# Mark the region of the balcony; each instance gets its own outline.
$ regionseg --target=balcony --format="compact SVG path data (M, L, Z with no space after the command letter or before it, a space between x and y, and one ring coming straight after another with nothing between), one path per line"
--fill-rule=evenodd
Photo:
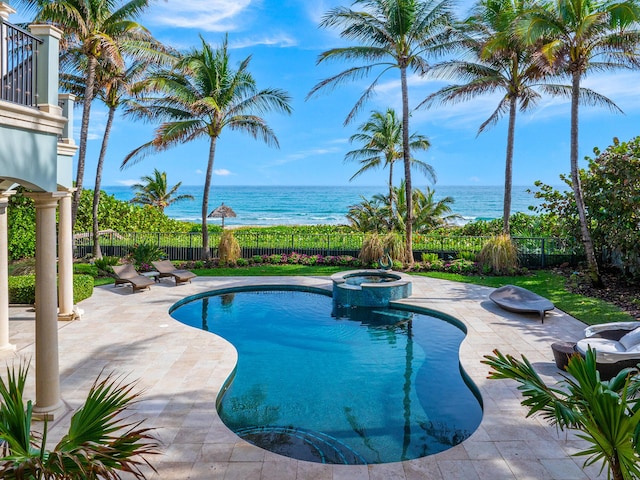
M0 20L0 99L21 105L32 107L36 107L38 97L36 89L37 81L37 64L38 46L42 41L16 26L9 23L3 19Z

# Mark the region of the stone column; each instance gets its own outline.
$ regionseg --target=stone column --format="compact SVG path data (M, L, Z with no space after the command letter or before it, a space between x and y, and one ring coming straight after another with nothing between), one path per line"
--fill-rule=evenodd
M73 308L73 247L71 217L72 207L72 192L70 191L58 192L64 195L60 197L59 214L58 237L58 295L59 307L58 320L73 320L75 316Z
M56 193L46 192L27 194L35 201L36 219L36 293L35 303L36 317L35 353L36 373L36 400L33 412L45 418L53 418L54 414L62 405L60 392L58 345L56 247L56 208L60 194Z
M0 192L0 351L15 350L15 345L10 344L9 339L9 310L8 287L8 246L7 237L8 229L6 208L8 204L8 197L15 192L11 191Z
M37 90L38 94L37 105L41 111L61 116L62 110L58 104L59 55L59 44L63 31L54 26L47 24L33 24L28 27L30 32L35 36L40 38L42 42L38 48L39 54L36 58L37 64Z

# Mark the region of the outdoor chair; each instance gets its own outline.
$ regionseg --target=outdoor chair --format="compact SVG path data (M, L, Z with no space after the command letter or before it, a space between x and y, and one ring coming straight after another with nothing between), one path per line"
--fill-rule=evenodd
M193 272L186 270L176 269L172 262L168 260L164 260L160 261L153 261L152 263L153 265L159 273L159 277L160 279L168 277L174 278L177 285L184 283L190 283L192 278L195 278L196 276Z
M127 264L120 266L111 266L116 276L115 286L130 284L132 287L134 292L148 288L154 284L154 279L139 274L131 264Z
M635 367L640 363L640 322L632 321L630 322L615 322L587 327L584 331L584 338L578 341L575 348L578 353L584 357L589 348L596 351L596 365L602 379L607 380L612 378L624 368Z
M545 312L554 309L554 304L546 298L540 296L535 293L523 288L512 285L507 285L494 290L488 297L500 307L506 310L519 313L538 313L543 324Z

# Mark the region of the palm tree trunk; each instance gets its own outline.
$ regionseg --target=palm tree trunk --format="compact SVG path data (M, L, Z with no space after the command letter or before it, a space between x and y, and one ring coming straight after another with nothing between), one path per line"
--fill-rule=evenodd
M406 246L406 261L409 266L414 264L412 236L413 232L413 213L412 190L410 157L411 158L409 142L409 111L408 92L406 66L402 65L400 68L401 76L402 103L403 115L402 121L403 125L402 139L403 141L403 153L405 180L406 214L406 238L405 242Z
M503 216L503 233L510 236L510 218L512 195L512 170L515 134L515 125L517 109L517 97L513 95L510 99L509 121L508 130L505 169L504 197Z
M83 180L85 167L86 151L91 104L93 99L93 93L95 81L95 73L97 65L97 58L89 55L88 60L86 84L84 98L79 145L78 162L74 196L72 208L72 230L75 225L80 198L83 184Z
M394 203L393 180L393 159L389 163L389 206L390 210L389 225L389 229L393 229L394 220L395 216L394 211Z
M109 112L97 165L93 201L92 217L93 223L93 258L102 258L102 254L99 241L99 234L98 213L100 197L101 180L104 162L105 158L111 129L116 109L115 107L110 107Z
M209 206L209 192L211 184L215 155L216 142L217 138L212 136L211 138L208 163L205 179L202 207L202 254L201 256L202 260L207 260L210 258L209 239L207 222L207 218Z
M588 274L593 285L597 287L602 287L602 280L600 276L593 243L589 230L584 201L579 174L578 161L578 115L580 80L581 76L580 71L576 69L572 74L571 125L571 150L570 157L572 186L579 217L582 237L586 255L588 268Z

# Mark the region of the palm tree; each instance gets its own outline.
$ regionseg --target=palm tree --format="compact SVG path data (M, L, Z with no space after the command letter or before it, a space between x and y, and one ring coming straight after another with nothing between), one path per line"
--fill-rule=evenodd
M231 69L226 37L221 47L214 49L201 36L202 48L192 50L181 57L173 70L162 70L150 78L148 86L160 96L142 99L139 107L129 110L130 114L139 118L164 121L156 130L154 139L129 153L122 163L122 168L132 161L138 161L150 152L162 150L204 137L209 138L209 151L202 205L202 222L203 260L210 257L207 223L209 196L215 156L216 143L223 130L227 129L243 132L272 146L279 146L276 136L260 115L272 111L291 113L288 94L282 90L273 88L258 90L254 78L248 70L250 56L242 61L237 70Z
M386 218L390 216L389 212L390 208L388 203L388 198L383 195L375 195L370 201L361 195L361 202L357 204L350 206L346 217L352 228L360 232L369 233L373 232L378 233L391 231L393 227Z
M345 156L345 160L359 162L361 167L350 179L350 181L367 171L381 166L389 168L388 188L389 188L390 221L392 221L394 200L393 195L393 164L402 157L402 124L397 118L395 111L389 107L385 113L374 111L367 122L359 127L360 132L350 136L350 142L359 142L363 144L362 148L348 152ZM410 149L415 150L427 150L430 146L429 138L414 133L410 135ZM416 167L434 183L436 179L433 167L425 162L411 157L411 166Z
M636 29L640 16L640 8L636 0L617 2L597 2L581 0L556 0L545 4L534 10L523 19L519 27L519 33L530 43L541 42L541 58L550 71L570 76L571 87L558 87L558 90L571 98L570 162L572 186L575 198L588 265L590 279L595 286L602 285L593 243L590 232L579 174L578 155L579 102L582 98L592 105L604 105L614 110L620 110L613 102L593 91L580 88L582 78L588 71L601 71L637 65L637 47L640 42L640 32Z
M83 110L79 142L78 161L72 216L72 223L74 225L83 183L89 123L91 106L95 92L96 73L100 63L111 63L117 69L124 69L124 52L137 56L141 53L149 54L158 46L147 30L135 21L148 6L148 0L131 0L122 4L116 0L95 1L81 0L20 0L28 9L37 11L34 21L50 22L62 29L64 33L62 40L62 70L66 70L65 59L65 52L73 52L70 58L77 59L79 53L84 59L83 75L84 79ZM155 53L160 56L160 49Z
M342 28L340 36L350 40L359 41L359 45L336 48L323 52L319 58L318 63L330 60L351 62L362 61L363 65L353 67L322 81L312 88L307 98L328 87L333 88L349 80L358 80L366 76L378 66L381 71L363 93L346 118L345 124L349 123L372 95L382 76L391 69L399 69L402 95L402 147L406 188L406 202L409 206L406 230L406 247L407 263L413 264L412 231L413 225L412 206L411 156L409 134L409 100L407 70L422 74L428 70L427 55L447 51L450 26L453 22L450 0L356 0L353 5L362 5L364 10L358 11L344 7L338 7L331 10L324 16L320 26Z
M166 207L176 202L186 200L193 200L194 196L187 194L176 195L177 191L183 183L179 182L172 187L168 187L166 172L161 172L154 168L153 176L141 176L142 183L131 185L135 192L134 198L130 200L131 203L154 206L163 212Z
M453 197L447 196L440 200L435 201L435 191L427 187L424 192L419 189L414 189L412 193L413 200L412 204L415 227L416 232L424 233L434 228L446 225L460 218L460 215L452 213L451 205L454 201ZM405 196L405 183L402 181L399 187L395 187L395 196L398 200L397 205L397 219L396 224L402 228L406 225L407 213L407 206L404 200Z
M471 16L460 25L460 46L471 56L469 60L453 60L434 66L431 72L434 76L442 78L462 78L465 84L447 86L427 97L420 105L430 105L436 102L446 104L469 100L479 96L501 92L502 96L495 111L479 126L478 135L497 123L504 115L508 113L508 124L505 169L503 221L503 232L508 235L510 231L509 221L511 212L512 173L516 116L518 108L524 112L535 105L540 96L533 88L543 78L543 73L534 59L535 49L533 45L529 45L515 35L516 22L522 14L530 9L533 0L481 0L476 6Z
M121 478L118 472L128 472L133 478L142 479L147 478L140 467L146 465L155 471L144 456L158 453L158 443L151 433L150 429L141 427L142 421L128 421L124 416L139 399L140 394L134 391L134 384L127 384L112 375L96 380L90 390L85 404L76 411L71 418L68 432L51 450L47 450L47 425L45 420L44 433L40 436L31 430L33 408L31 400L24 404L23 395L29 364L21 364L17 371L7 366L6 381L0 378L0 435L3 441L0 452L0 477L7 479L76 479Z
M640 380L637 369L625 369L610 381L601 381L596 368L596 356L594 351L589 349L584 359L579 355L574 355L569 361L566 370L570 376L564 376L558 387L547 386L524 356L519 360L496 351L485 357L484 363L490 366L489 379L512 379L521 384L518 388L524 398L521 404L529 409L528 415L539 414L549 423L557 425L561 430L570 429L580 431L580 437L589 442L589 447L575 455L587 456L585 466L601 462L614 480L623 480L640 477L640 465L637 458L640 453L640 398L636 395L640 389Z

